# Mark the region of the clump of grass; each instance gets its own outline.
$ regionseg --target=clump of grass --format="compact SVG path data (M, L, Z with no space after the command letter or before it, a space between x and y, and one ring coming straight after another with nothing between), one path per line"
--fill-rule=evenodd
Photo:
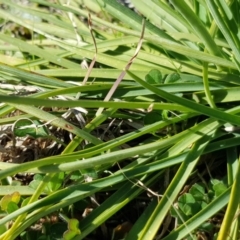
M88 236L94 239L196 239L200 237L220 239L238 238L238 206L239 192L237 187L239 179L238 148L239 133L224 131L225 127L235 127L239 125L239 37L236 31L238 24L238 2L202 1L155 1L131 0L137 11L131 10L113 0L72 1L66 4L61 1L57 4L51 1L31 0L28 4L0 1L1 28L0 39L1 52L0 73L1 87L0 91L1 157L0 168L1 198L0 240L21 239L84 239ZM213 219L210 228L208 223Z

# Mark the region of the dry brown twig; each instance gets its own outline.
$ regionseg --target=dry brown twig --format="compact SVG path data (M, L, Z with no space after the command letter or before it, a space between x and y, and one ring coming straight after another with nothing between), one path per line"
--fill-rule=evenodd
M117 164L120 170L123 175L129 182L133 183L133 185L135 185L145 190L151 194L152 195L158 198L158 200L159 202L159 198L163 197L161 196L163 195L158 194L149 188L144 185L141 181L136 179L135 181L132 180L128 178L124 172L122 170L118 162L117 163Z
M132 65L133 61L137 56L141 48L143 40L145 29L145 20L143 19L142 25L142 29L140 38L134 55L129 61L117 79L108 93L104 100L105 102L109 101L112 96L121 82L125 75L127 70L129 70L130 66ZM104 109L105 108L99 108L96 114L96 116L100 115Z
M88 24L89 28L93 41L95 49L95 53L90 65L86 74L82 83L82 85L85 85L87 81L92 70L97 58L97 52L98 52L95 38L93 34L92 24L91 15L89 14L88 20Z

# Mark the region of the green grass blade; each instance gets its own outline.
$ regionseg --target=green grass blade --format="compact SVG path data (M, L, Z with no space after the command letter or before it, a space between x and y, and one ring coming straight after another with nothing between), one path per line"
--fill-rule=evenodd
M209 52L213 54L213 55L220 56L222 55L220 50L205 27L198 17L191 9L188 5L187 3L178 1L176 0L172 0L171 2L174 6L184 17L187 20L188 24L192 26L192 28L197 36L200 38L205 45Z
M239 33L239 28L237 25L235 17L228 6L227 5L225 1L215 1L207 0L206 2L212 14L217 25L221 31L228 43L231 48L236 59L239 64L240 62L240 54L239 50L240 46ZM221 15L219 11L219 7L222 8Z
M235 214L238 214L237 211L240 201L240 193L239 189L240 181L240 166L238 163L238 167L235 179L231 189L230 197L227 209L219 232L218 239L221 240L225 240L228 235L230 234L230 236L233 235L229 232L231 232L231 227L235 217Z
M219 110L210 108L193 102L186 99L184 99L161 90L136 77L135 76L135 80L140 84L153 92L161 97L162 97L172 102L176 102L179 104L189 108L190 109L201 112L202 114L206 114L206 115L220 120L238 125L240 125L240 117L229 114ZM134 78L134 76L130 71L129 74L131 74Z
M156 208L147 222L145 226L142 234L139 239L153 239L162 223L162 222L177 196L183 187L186 181L198 162L198 160L207 144L208 144L209 139L213 133L212 131L211 134L208 134L208 138L203 137L202 139L196 142L183 163L181 165L178 171L175 175Z

